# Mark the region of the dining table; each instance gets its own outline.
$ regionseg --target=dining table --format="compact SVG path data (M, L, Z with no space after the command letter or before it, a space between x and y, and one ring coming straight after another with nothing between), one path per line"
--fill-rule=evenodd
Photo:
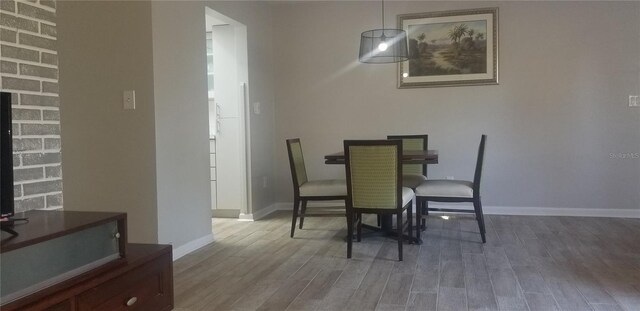
M402 164L438 164L438 150L402 150ZM364 224L363 227L374 231L384 232L384 234L393 236L397 234L393 229L393 215L386 214L381 216L380 227ZM324 156L325 164L338 165L345 165L345 160L344 151L339 152L332 153ZM413 241L419 244L423 242L415 237L414 236ZM415 222L418 224L419 220ZM408 236L405 236L408 240Z
M403 164L438 164L438 150L406 150L402 152L402 160L401 160ZM324 156L325 164L338 164L345 165L345 160L344 151L332 153Z

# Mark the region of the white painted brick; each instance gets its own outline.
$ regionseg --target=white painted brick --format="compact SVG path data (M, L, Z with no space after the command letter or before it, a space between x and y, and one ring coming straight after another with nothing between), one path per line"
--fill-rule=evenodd
M62 180L60 140L60 118L59 114L57 38L56 11L56 2L51 0L30 1L24 0L0 0L0 48L2 78L1 85L2 89L15 94L12 103L14 119L13 129L14 139L14 161L15 181L14 192L17 212L39 208L58 208L62 206Z

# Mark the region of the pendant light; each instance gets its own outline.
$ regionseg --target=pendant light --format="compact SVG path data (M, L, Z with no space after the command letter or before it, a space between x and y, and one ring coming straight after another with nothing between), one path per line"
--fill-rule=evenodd
M384 22L384 0L382 0L382 29L375 29L362 32L361 37L359 56L360 62L367 63L394 63L408 60L407 35L405 31L401 29L385 29Z

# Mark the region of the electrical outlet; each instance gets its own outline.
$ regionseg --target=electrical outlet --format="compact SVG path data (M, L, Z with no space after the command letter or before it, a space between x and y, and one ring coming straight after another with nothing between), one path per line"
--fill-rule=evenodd
M454 180L454 176L446 176L445 179L450 180Z
M640 102L638 100L638 95L630 95L629 98L629 107L640 107Z

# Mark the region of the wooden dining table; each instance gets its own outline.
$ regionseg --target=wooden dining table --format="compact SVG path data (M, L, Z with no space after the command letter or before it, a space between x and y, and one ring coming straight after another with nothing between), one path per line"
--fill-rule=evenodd
M407 150L402 152L402 164L438 164L438 150ZM391 226L393 226L392 215L386 214L381 217L381 227L363 224L363 227L376 231L380 231L388 235L396 235L396 233ZM325 164L339 164L344 165L345 163L344 151L324 155ZM415 237L414 236L413 241L419 244L423 242ZM419 225L419 220L415 223Z
M408 150L402 152L402 164L438 164L438 150ZM344 151L334 153L330 154L324 156L325 164L340 164L345 165Z

